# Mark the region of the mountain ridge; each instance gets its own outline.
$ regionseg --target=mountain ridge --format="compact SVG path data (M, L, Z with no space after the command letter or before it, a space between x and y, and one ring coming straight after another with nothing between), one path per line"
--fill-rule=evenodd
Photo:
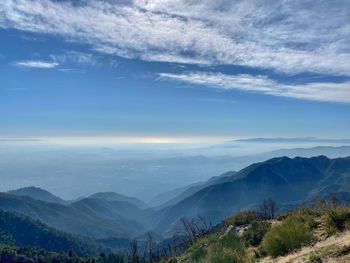
M0 209L9 212L15 212L29 216L34 219L38 219L52 227L67 232L100 239L114 237L127 237L131 238L146 231L141 224L129 219L127 214L122 216L117 212L120 204L98 199L84 199L68 205L63 205L55 203L49 203L26 197L0 193ZM123 202L121 206L132 206L132 209L138 209L137 207ZM96 203L94 205L91 200Z
M53 194L48 191L41 188L40 187L28 186L29 187L25 187L13 190L12 190L5 192L12 195L23 196L27 196L32 198L33 199L50 203L53 203L66 204L67 202L59 197Z
M11 212L7 212L0 210L0 243L6 245L13 245L25 247L30 246L56 252L66 252L71 250L80 255L88 255L96 253L103 250L98 245L91 240L84 239L65 232L54 229L39 221L31 219L30 217Z
M264 198L272 198L282 204L301 203L306 200L319 196L335 192L350 192L350 187L349 183L350 175L350 157L330 159L325 156L320 156L309 158L297 157L293 158L285 157L279 157L271 159L267 161L253 164L245 168L233 175L224 182L211 185L182 200L178 203L172 206L165 208L159 212L162 216L158 223L157 228L164 232L168 225L172 225L182 217L206 216L209 220L218 221L218 219L241 209L254 209ZM337 181L333 182L334 177L341 176ZM326 187L330 188L333 191L327 191Z
M103 199L103 200L112 201L116 201L127 202L136 206L141 209L145 209L148 208L148 205L142 201L135 197L131 197L117 193L113 192L99 192L88 196L88 198Z

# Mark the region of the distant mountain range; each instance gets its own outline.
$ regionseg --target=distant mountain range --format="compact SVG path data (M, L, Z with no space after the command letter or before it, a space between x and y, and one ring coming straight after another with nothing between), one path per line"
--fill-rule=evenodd
M343 157L350 156L350 146L315 146L317 147L304 148L300 148L282 149L250 155L246 155L238 156L231 157L231 164L232 170L239 170L253 163L265 161L269 159L273 158L277 156L286 156L291 158L299 156L300 157L310 157L322 155L332 158Z
M231 141L232 142L241 142L270 143L292 143L301 142L326 143L336 143L345 144L350 143L350 139L337 139L327 138L307 137L270 137L268 138L257 138L239 139Z
M230 159L231 166L232 170L239 170L253 163L261 162L273 158L277 156L286 156L291 158L299 156L302 157L309 157L323 155L332 158L343 157L350 156L350 146L316 146L318 147L304 148L281 149L277 150L253 155L230 157L226 156L220 157L226 160ZM213 177L207 181L203 182L199 182L156 195L148 204L148 205L157 209L165 207L176 203L181 200L200 189L208 183L215 181L215 177ZM207 157L202 162L208 161L209 157ZM219 160L219 157L216 157L216 160ZM225 177L226 173L221 176ZM229 172L233 174L233 171Z
M229 177L219 177L217 181L212 182L209 186L203 188L175 204L164 208L158 212L158 216L159 220L156 228L160 231L166 231L171 225L175 225L181 217L190 217L201 216L213 222L217 222L229 214L244 209L254 209L266 198L272 198L281 205L299 204L313 198L326 195L332 193L338 193L341 197L346 199L350 197L350 157L342 158L330 159L324 156L317 156L319 157L306 158L297 157L292 159L287 157L274 158L264 162L256 163L245 168Z
M277 156L298 157L296 156L303 157L309 157L321 155L328 156L326 157L333 158L350 156L350 146L315 146L317 147L305 148L304 148L281 149L265 153L260 155L265 157L269 156L271 158Z
M299 157L292 158L286 157L275 158L253 164L237 172L228 172L220 176L214 177L207 181L184 188L168 200L154 208L147 208L142 201L110 192L106 193L98 193L74 202L68 203L61 199L50 194L44 190L37 188L27 188L0 194L0 209L10 212L17 212L38 219L52 227L68 232L89 237L111 246L116 246L121 242L125 245L128 239L144 236L147 231L153 231L158 234L158 239L171 235L182 217L192 217L201 216L214 223L219 221L229 214L244 209L254 209L266 198L272 198L281 206L295 206L319 196L335 193L344 200L350 200L350 157L331 159L325 156L320 156L311 158Z

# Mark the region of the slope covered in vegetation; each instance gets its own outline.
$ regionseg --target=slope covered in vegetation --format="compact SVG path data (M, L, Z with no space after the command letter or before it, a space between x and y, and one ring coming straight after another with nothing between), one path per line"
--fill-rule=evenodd
M252 211L240 212L233 216L226 219L218 230L200 237L189 243L188 248L184 254L178 257L175 257L167 262L186 263L216 263L277 262L329 262L330 258L334 262L349 262L350 258L350 206L343 204L337 204L329 202L320 202L315 205L301 208L274 218L263 218L260 213Z
M89 255L101 252L102 250L94 243L85 239L84 242L82 239L70 234L51 228L37 220L34 220L28 217L13 213L5 212L0 210L0 244L5 245L24 247L28 247L41 248L49 251L62 252L66 252L70 250L79 255Z

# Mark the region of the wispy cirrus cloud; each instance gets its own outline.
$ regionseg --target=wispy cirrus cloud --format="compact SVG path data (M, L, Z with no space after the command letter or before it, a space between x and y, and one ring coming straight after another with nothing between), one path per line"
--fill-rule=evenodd
M194 64L210 64L240 65L258 68L267 68L287 73L312 72L340 75L350 75L350 3L346 0L324 1L299 0L295 1L265 1L263 5L259 0L246 1L208 0L193 1L181 0L158 0L110 1L90 0L78 2L74 1L29 0L5 0L0 2L0 27L17 29L32 32L57 35L66 39L89 44L94 49L104 53L130 58L136 58L148 61L159 61Z
M75 64L93 66L98 66L99 64L99 57L90 53L80 52L72 50L61 54L50 55L50 58L54 61L60 64Z
M256 76L246 74L230 75L219 73L193 72L180 74L162 73L159 74L160 79L167 80L174 80L186 83L200 85L223 90L238 90L263 94L277 96L308 100L331 102L350 103L350 81L339 83L329 83L317 82L302 84L286 84L280 83L265 76L260 75Z
M26 68L30 68L47 69L51 69L55 68L60 64L55 62L50 61L32 60L25 60L23 61L17 61L13 63L14 66Z
M28 68L51 69L57 68L60 71L64 72L69 71L74 71L76 72L80 70L73 68L67 68L67 66L73 66L80 65L96 67L102 64L101 63L98 56L89 53L73 51L68 51L58 54L53 54L48 56L49 60L26 60L16 61L12 62L12 65L17 67Z

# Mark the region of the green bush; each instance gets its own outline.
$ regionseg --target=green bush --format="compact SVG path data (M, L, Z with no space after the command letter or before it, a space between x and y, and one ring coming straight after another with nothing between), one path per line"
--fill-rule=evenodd
M301 247L308 244L312 241L312 227L314 223L312 218L299 213L295 213L283 220L281 224L274 227L266 234L263 240L262 245L267 254L273 257L284 255L293 250Z
M329 207L326 211L325 215L324 220L325 229L328 235L331 235L337 232L340 232L350 228L350 207L341 206L339 207Z
M187 255L188 262L199 263L245 263L245 245L238 236L234 233L229 233L223 236L215 235L211 235L201 239L191 246L188 252L188 257Z
M203 262L204 259L207 255L207 249L208 245L214 242L217 238L217 236L215 235L209 235L198 240L198 241L191 245L191 246L188 250L188 257L191 263L192 262Z
M262 241L265 235L269 230L271 226L270 227L270 223L266 222L258 221L254 221L243 234L242 237L245 241L246 243L250 245L255 246L259 245Z
M230 225L237 226L251 224L252 222L257 220L257 215L255 211L242 211L244 212L239 212L232 216L227 218L225 221L226 225Z
M246 262L245 259L244 255L236 251L234 251L226 249L219 249L215 248L208 256L205 262L206 263L242 263Z
M220 238L215 242L211 244L208 248L208 254L204 262L209 263L245 263L245 247L243 243L237 235L233 233L230 233Z
M231 232L219 238L216 244L219 244L221 247L237 251L244 251L245 247L240 238L239 238L237 234Z

